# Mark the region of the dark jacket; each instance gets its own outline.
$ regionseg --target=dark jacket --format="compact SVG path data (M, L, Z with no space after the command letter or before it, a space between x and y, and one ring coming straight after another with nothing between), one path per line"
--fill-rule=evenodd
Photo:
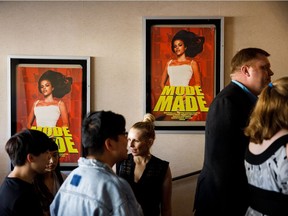
M247 124L251 112L255 104L248 96L248 94L237 85L232 82L222 90L214 99L209 109L206 122L205 135L205 147L204 164L202 170L198 179L195 197L194 207L197 216L221 215L222 216L228 215L232 216L244 215L248 206L248 197L247 193L248 187L244 164L244 159L245 151L249 143L249 139L244 134L243 130Z

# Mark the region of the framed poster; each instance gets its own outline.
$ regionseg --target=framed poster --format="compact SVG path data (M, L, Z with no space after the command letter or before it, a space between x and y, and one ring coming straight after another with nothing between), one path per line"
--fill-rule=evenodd
M210 104L215 96L223 88L224 76L223 78L224 46L224 19L221 17L202 17L198 18L192 17L143 17L145 57L144 69L145 73L145 112L151 113L156 117L155 125L155 129L161 131L170 130L189 132L205 130L206 119Z
M11 135L23 129L33 129L45 132L49 137L53 137L59 148L60 160L60 165L62 170L70 170L76 167L78 158L82 155L81 140L81 130L82 120L86 113L90 111L90 57L40 56L24 56L10 55L8 58L8 74L9 91L10 121Z

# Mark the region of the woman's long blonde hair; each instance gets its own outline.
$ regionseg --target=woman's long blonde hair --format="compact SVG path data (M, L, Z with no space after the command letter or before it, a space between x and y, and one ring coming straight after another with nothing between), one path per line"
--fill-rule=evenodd
M266 140L270 139L274 135L281 129L288 129L288 77L284 77L279 79L278 79L263 89L261 93L254 109L250 117L249 125L245 128L244 132L246 136L250 137L250 141L259 144Z

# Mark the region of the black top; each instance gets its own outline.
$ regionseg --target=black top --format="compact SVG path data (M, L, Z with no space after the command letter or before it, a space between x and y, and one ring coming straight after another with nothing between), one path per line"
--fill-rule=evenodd
M160 159L152 155L151 159L149 161L146 165L146 167L141 177L138 182L134 182L134 173L135 165L132 154L129 154L127 159L116 165L116 173L121 177L127 180L133 190L137 200L141 206L145 216L160 216L160 206L162 195L162 187L166 173L168 168L169 162Z
M36 193L35 194L34 185L17 178L12 178L6 177L3 183L0 188L0 216L21 216L25 215L34 216L39 216L43 215L40 203Z

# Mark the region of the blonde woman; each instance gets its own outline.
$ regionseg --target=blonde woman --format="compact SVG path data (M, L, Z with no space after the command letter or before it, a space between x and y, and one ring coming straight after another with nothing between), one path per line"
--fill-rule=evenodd
M169 162L160 159L151 154L150 149L154 142L155 138L154 122L156 118L151 114L146 114L143 121L135 123L129 131L128 136L128 146L131 153L129 154L127 159L117 164L116 169L116 174L127 180L132 188L137 199L143 210L145 216L167 216L171 216L171 200L172 182L171 171L169 166Z

